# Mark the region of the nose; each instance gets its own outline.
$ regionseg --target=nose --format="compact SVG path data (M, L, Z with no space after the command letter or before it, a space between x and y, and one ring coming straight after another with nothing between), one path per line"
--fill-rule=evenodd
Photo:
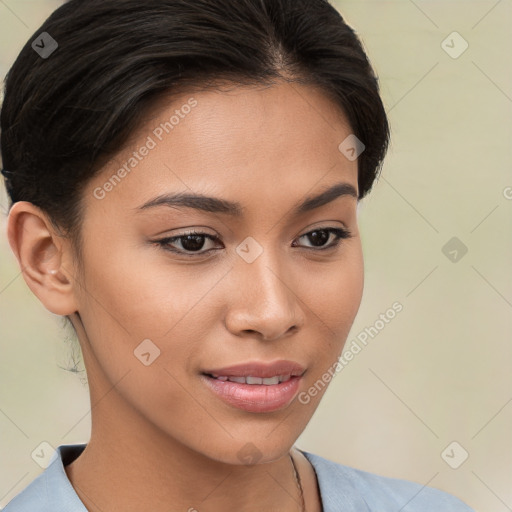
M292 269L283 264L279 265L276 258L272 257L269 251L264 251L252 264L244 261L238 261L232 271L233 286L231 295L230 306L226 319L227 328L236 335L241 336L256 332L263 340L274 340L296 331L302 327L305 317L301 295L305 291L300 289L300 284Z

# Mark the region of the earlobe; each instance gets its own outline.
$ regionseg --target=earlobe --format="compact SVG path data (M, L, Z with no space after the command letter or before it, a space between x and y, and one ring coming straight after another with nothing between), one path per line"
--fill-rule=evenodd
M7 233L10 246L17 260L24 279L31 290L48 310L55 314L64 316L71 314L78 309L74 294L74 280L67 263L68 259L68 246L53 228L46 214L39 208L31 203L24 201L20 201L13 204L9 213Z

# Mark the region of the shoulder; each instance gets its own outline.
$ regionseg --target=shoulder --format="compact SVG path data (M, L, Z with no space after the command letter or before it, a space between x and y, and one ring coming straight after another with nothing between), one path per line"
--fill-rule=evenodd
M1 512L87 512L67 477L64 467L78 456L85 447L85 443L75 445L62 445L57 448L47 468L16 496L3 508Z
M7 504L2 510L2 512L49 512L47 505L47 479L46 470L37 477Z
M475 512L459 499L443 491L405 480L381 476L339 464L317 455L302 451L313 466L316 472L325 512L341 510L348 510L372 512L395 512L399 510L403 512L431 512L436 508L445 512ZM342 508L348 504L354 508Z

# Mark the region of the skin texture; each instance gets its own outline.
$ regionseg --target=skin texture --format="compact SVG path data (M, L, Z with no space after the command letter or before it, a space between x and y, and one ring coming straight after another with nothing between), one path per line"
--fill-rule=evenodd
M14 204L9 215L8 237L28 286L48 310L58 315L71 315L82 349L90 387L92 432L87 449L65 470L88 511L184 510L300 511L300 503L289 455L293 454L302 480L308 511L321 511L315 473L308 460L292 446L310 420L326 388L304 405L296 399L284 409L269 413L249 413L225 404L202 383L201 370L250 361L294 360L307 368L299 389L305 392L337 361L359 308L363 291L363 257L357 222L357 199L346 194L313 211L290 217L294 205L336 183L347 182L357 190L357 161L349 161L337 147L352 132L341 111L322 92L310 86L280 82L270 87L235 87L162 98L129 143L85 188L82 232L84 281L78 281L78 267L67 238L58 237L44 213L27 201ZM223 214L163 206L137 211L138 206L158 195L170 192L195 192L242 203L245 215L238 220ZM204 238L204 245L196 252L219 249L190 259L153 244L158 239L182 234L191 228L218 237L219 241ZM158 144L100 200L94 194L150 137ZM338 247L321 252L305 234L319 228L346 226L354 236L340 240ZM198 104L160 142L152 132L193 96ZM250 265L235 252L238 245L250 235L264 250ZM160 356L146 367L133 352L148 337L160 350ZM262 453L256 464L244 464L237 453L250 442ZM181 239L171 245L178 250L191 247ZM336 243L333 233L323 246Z

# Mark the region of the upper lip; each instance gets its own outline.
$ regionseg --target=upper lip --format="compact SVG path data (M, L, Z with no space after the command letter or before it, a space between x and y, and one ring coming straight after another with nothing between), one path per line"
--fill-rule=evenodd
M203 373L212 374L219 376L224 376L245 377L250 376L264 378L268 378L280 375L300 376L305 372L305 368L297 362L286 360L280 360L274 362L268 363L256 361L252 361L238 364L227 367L204 370Z

